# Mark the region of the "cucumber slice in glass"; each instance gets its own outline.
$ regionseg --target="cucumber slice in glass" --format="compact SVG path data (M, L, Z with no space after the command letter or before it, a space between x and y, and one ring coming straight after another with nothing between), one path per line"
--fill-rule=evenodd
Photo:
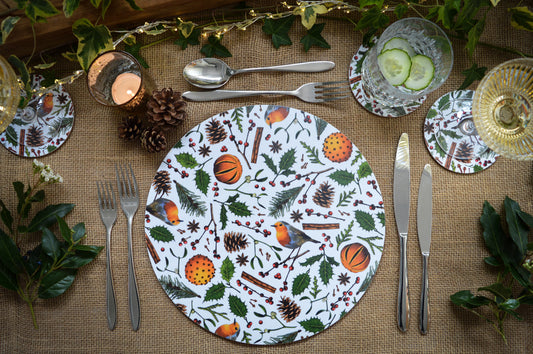
M411 57L412 57L416 54L414 50L411 45L410 45L406 39L399 37L393 37L385 43L381 52L382 53L387 50L395 49L399 49L403 50Z
M410 73L407 79L404 83L404 86L409 89L416 91L419 91L427 87L431 82L434 76L435 67L433 63L430 58L424 55L419 54L411 58L412 64L410 69Z
M378 65L381 72L387 81L394 86L398 86L403 84L409 76L411 69L411 59L406 51L399 49L392 49L382 52L378 57Z

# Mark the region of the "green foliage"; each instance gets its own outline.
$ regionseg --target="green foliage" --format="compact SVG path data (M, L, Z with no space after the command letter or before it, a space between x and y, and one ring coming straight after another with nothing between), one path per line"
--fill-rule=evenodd
M325 23L319 23L321 24L316 24L311 28L307 31L307 33L300 41L303 45L306 52L310 49L311 46L317 46L323 48L329 49L331 48L327 41L322 37L321 33L324 29Z
M0 45L4 43L16 24L20 19L20 17L16 16L9 16L3 19L0 25Z
M111 33L107 27L103 25L94 25L87 19L78 19L73 25L72 29L74 34L78 39L77 57L82 69L87 70L90 64L96 57L100 53L114 49Z
M460 291L450 296L451 301L456 305L464 308L489 322L507 343L503 326L506 316L510 315L519 320L523 319L516 310L522 305L531 305L533 297L533 284L531 277L533 270L531 266L533 255L531 251L533 243L528 243L528 235L533 223L533 217L520 209L518 203L506 196L504 206L506 223L502 223L500 216L488 202L484 203L480 221L483 228L483 237L490 256L483 259L487 265L498 268L499 272L495 283L476 290L487 293L492 296L475 295L469 290ZM492 316L487 316L476 309L486 305L490 310ZM503 230L505 224L507 229Z
M262 28L263 32L271 36L273 46L277 49L283 45L292 45L292 42L288 34L288 33L291 28L295 18L296 17L292 15L284 18L274 20L272 19L265 19L264 24Z
M149 230L150 234L150 235L154 240L162 242L170 242L174 240L174 235L164 226L155 226Z
M218 56L221 57L232 57L231 52L224 46L221 43L223 36L218 37L212 35L208 37L208 42L200 49L201 53L208 57Z
M317 318L310 318L310 319L298 322L306 331L313 333L317 333L322 331L325 329L325 325Z

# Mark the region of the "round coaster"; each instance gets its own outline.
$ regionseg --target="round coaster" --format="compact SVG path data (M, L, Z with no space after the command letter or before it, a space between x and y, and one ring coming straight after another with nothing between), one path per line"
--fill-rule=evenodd
M376 102L366 93L362 86L361 75L362 64L367 53L370 48L363 45L362 44L351 60L349 68L349 80L353 94L357 101L368 111L376 115L384 117L398 117L406 115L414 111L425 101L427 96L423 96L415 102L409 105L396 107L386 106Z
M474 91L470 90L460 90L447 93L438 99L431 107L424 123L424 137L428 150L433 158L443 167L453 172L464 174L469 174L481 171L491 166L499 156L484 143L477 133L472 117L472 99Z
M150 187L145 215L146 242L152 267L164 290L177 307L193 322L212 333L227 339L250 344L267 345L294 342L322 332L341 319L355 306L368 288L379 264L383 250L385 235L385 218L383 200L376 178L364 157L346 136L322 119L296 109L276 106L257 105L238 108L213 116L192 129L172 148L159 167Z
M12 122L0 136L0 143L7 149L14 154L19 156L31 158L43 156L50 154L62 145L69 136L73 126L74 118L74 109L71 97L64 89L62 85L49 91L40 97L36 96L32 97L27 106L23 109L18 109L16 114ZM32 88L37 89L41 87L41 83L44 77L40 75L34 75L32 79Z

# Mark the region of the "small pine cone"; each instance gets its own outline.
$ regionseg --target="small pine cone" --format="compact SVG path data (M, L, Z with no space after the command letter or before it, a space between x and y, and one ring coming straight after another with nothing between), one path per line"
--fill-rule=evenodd
M300 315L301 309L294 301L287 297L282 297L278 305L278 310L282 317L286 322L290 322Z
M143 130L142 122L137 116L133 115L129 115L124 119L122 123L119 127L119 138L126 140L132 140L138 138L141 134Z
M187 104L182 98L180 92L175 92L170 88L164 88L160 91L155 90L152 96L147 103L147 116L150 123L163 129L177 126L187 118L187 113L184 111Z
M150 127L145 129L141 135L140 140L141 140L141 144L144 148L150 152L158 152L165 149L167 143L166 138L160 130L156 127Z
M162 170L157 172L154 178L153 183L156 194L168 194L168 193L171 189L170 176L169 172L165 170Z
M226 250L227 251L231 253L232 252L238 251L244 249L248 246L248 242L245 235L241 233L235 232L229 232L224 235L224 246Z
M463 142L459 143L459 145L455 153L455 158L461 160L465 163L470 163L474 155L474 149L473 145L463 141Z
M211 144L216 144L226 139L227 135L226 131L219 121L213 118L207 125L206 130L207 135L208 139Z
M44 136L42 128L35 126L32 125L28 130L28 132L26 138L26 145L30 147L35 147L42 146L45 142Z
M313 201L318 205L322 207L327 208L331 207L332 201L333 203L334 193L334 189L326 182L322 183L321 183L313 197Z

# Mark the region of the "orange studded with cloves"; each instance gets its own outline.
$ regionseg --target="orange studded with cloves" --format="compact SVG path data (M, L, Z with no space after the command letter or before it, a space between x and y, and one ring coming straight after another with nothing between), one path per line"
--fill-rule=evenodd
M370 254L366 247L359 243L353 243L345 246L342 250L340 254L341 262L346 269L352 272L356 273L364 271L368 266L370 262Z
M242 175L243 170L241 164L239 160L236 156L229 154L225 154L216 159L214 166L214 172L215 178L219 181L223 183L230 184L234 184L239 180Z
M323 152L326 158L333 162L338 162L338 163L346 161L351 157L352 151L352 143L343 133L338 132L330 134L324 141L323 146Z
M207 257L203 255L195 255L188 261L185 267L185 274L187 279L192 283L196 285L204 285L208 283L213 277L215 273L214 263Z

